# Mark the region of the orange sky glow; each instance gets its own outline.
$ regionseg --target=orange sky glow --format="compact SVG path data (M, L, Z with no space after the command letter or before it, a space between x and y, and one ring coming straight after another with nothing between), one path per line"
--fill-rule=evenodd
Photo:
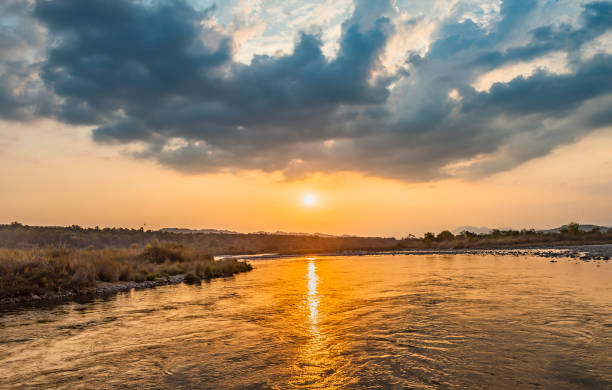
M266 231L311 232L402 237L406 235L459 227L464 225L519 228L526 227L546 228L572 221L609 225L612 220L611 184L608 178L612 177L612 130L599 131L573 144L560 147L549 155L526 163L512 170L477 180L440 180L421 183L409 183L352 173L314 174L303 180L287 181L278 173L263 173L255 171L239 171L220 174L182 174L146 161L135 160L124 155L121 147L100 147L93 144L86 129L68 127L49 120L27 125L4 123L1 130L11 135L0 147L0 171L4 189L1 194L0 221L7 223L13 221L34 225L61 225L145 227L152 229L174 227L227 229L242 232ZM317 197L317 204L307 208L302 202L304 195L310 193Z
M275 231L401 237L469 226L495 228L553 228L571 222L612 226L612 22L612 3L575 1L401 0L270 0L264 1L216 0L86 2L75 0L37 1L0 1L0 223L101 227L222 229L240 232Z

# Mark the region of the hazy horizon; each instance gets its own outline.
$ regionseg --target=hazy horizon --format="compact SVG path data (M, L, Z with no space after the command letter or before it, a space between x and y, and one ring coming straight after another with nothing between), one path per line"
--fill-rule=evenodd
M238 234L256 234L260 233L273 234L321 235L340 236L351 236L358 237L358 234L344 233L336 233L334 234L321 231L310 231L312 232L298 231L267 230L241 231L211 227L196 227L174 226L151 227L146 225L136 226L110 226L69 224L63 225L46 225L30 224L15 220L13 221L0 224L9 225L13 223L19 223L23 225L35 227L64 228L76 225L86 229L100 228L98 229L114 228L141 229L155 231L175 229L178 230L185 230L197 232L202 231L210 231L215 234L219 233ZM384 237L393 237L397 239L402 239L412 234L417 237L421 237L426 233L430 232L437 233L447 230L457 234L461 233L464 228L473 228L469 232L478 233L480 229L499 230L511 230L534 229L537 231L542 231L556 229L567 225L567 223L562 225L545 227L527 226L514 227L508 226L484 226L464 225L421 232L417 233L409 232L399 235L386 235L379 234L361 235L361 236ZM607 224L601 225L579 222L580 226L587 225L585 226L593 225L606 228L612 228L612 224Z

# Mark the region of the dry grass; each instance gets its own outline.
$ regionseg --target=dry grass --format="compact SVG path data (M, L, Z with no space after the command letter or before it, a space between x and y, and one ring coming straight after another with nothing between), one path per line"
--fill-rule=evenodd
M137 281L153 280L159 277L181 274L190 274L190 281L230 275L252 269L249 264L231 259L216 261L210 256L196 250L179 246L157 247L118 249L75 249L47 248L22 250L18 249L0 248L0 299L36 295L41 297L57 295L66 292L81 292L95 286L97 282Z

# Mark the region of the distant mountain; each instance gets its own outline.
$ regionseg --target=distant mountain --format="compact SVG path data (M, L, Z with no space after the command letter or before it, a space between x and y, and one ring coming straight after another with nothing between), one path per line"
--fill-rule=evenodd
M464 231L467 231L478 234L487 234L489 233L493 230L487 227L479 227L471 226L467 225L469 226L462 226L455 229L451 231L453 234L457 235Z
M198 229L176 228L163 228L159 231L173 233L192 234L241 234L233 231L226 230L210 229Z
M199 229L177 228L163 228L159 231L165 232L187 234L243 234L243 233L232 231L227 230L209 229ZM289 232L278 231L274 232L260 231L249 233L250 234L275 235L302 236L325 237L356 237L358 236L348 235L337 236L328 234L320 233L311 233Z
M249 234L255 234L278 235L301 236L325 237L356 237L358 236L344 234L340 236L322 233L317 233L319 232L313 233L291 232L278 231L274 232L260 231L256 231L258 232L253 232Z
M275 231L277 232L260 231L249 233L252 234L272 235L283 235L302 236L309 236L314 235L309 233L291 232Z
M603 232L607 232L608 230L612 230L612 227L608 227L596 225L588 224L580 224L579 226L579 230L588 232L596 228L598 228ZM545 233L559 233L562 229L567 228L568 225L563 225L561 226L556 228L548 229L538 230L538 232Z

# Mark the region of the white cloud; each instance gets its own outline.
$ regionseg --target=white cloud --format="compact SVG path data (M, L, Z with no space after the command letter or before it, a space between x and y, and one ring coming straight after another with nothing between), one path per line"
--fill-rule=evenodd
M518 77L529 77L539 70L543 70L549 73L558 74L566 74L572 72L569 68L567 52L556 52L545 56L540 57L528 62L520 62L501 67L488 72L478 77L472 85L477 91L481 92L490 90L491 86L496 83L506 83Z
M593 40L585 44L581 49L580 55L583 60L587 60L593 58L595 55L603 53L604 54L612 54L612 32L608 32Z

